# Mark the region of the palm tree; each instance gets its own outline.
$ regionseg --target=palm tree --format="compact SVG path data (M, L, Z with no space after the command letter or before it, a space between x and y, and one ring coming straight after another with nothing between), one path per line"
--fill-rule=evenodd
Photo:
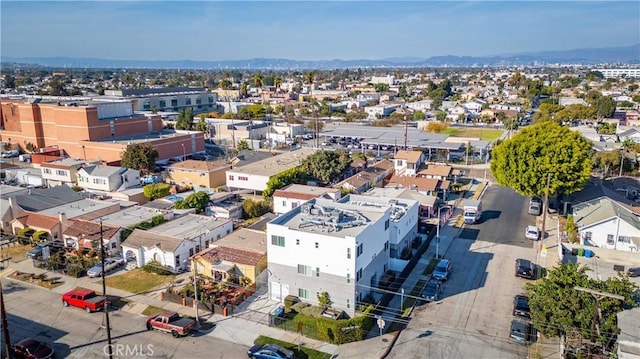
M276 92L281 86L281 84L282 80L280 76L275 76L274 81L274 85L276 89Z
M625 155L628 151L632 151L633 153L633 159L634 157L633 163L635 163L635 159L637 158L637 154L635 152L636 147L636 143L632 140L628 138L622 142L621 147L621 154L620 171L619 176L622 176Z
M232 148L235 152L236 147L235 138L235 129L233 113L231 111L231 101L230 97L228 93L228 90L231 86L231 82L228 78L228 73L225 73L225 78L223 78L220 82L220 87L224 90L227 97L228 104L229 108L229 113L233 116L231 117L232 135Z
M308 71L305 75L304 79L304 83L309 84L309 89L311 98L310 103L311 105L313 102L313 94L314 72L312 71ZM318 147L318 133L317 116L315 116L315 132L314 130L315 135L314 137L315 139L314 144L315 142L315 147ZM315 110L314 113L315 115Z

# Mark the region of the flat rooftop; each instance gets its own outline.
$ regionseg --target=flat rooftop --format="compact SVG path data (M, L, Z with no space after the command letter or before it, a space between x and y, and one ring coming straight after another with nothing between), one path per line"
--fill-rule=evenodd
M397 145L404 145L405 127L378 127L362 125L355 125L340 123L333 123L326 125L320 136L363 138L360 142L364 144ZM426 133L421 131L414 127L409 127L407 130L407 145L415 147L449 149L459 149L462 144L445 142L449 135L443 134Z
M292 211L275 218L269 224L284 226L294 231L313 233L322 233L326 235L343 238L349 236L353 237L357 236L362 232L370 225L375 223L384 217L388 208L363 206L349 203L341 203L323 199L315 199L298 207Z
M297 184L292 184L279 190L281 191L313 195L317 197L329 192L340 192L340 190L335 188L329 187L324 187L312 186Z
M187 136L191 133L196 133L200 131L182 131L178 132L174 130L169 129L165 129L165 130L135 135L115 137L111 138L93 141L98 143L102 142L115 143L119 144L128 145L147 142L151 140L155 140L167 138L177 138Z
M201 235L205 235L207 231L213 230L230 222L228 219L218 219L201 215L191 214L186 215L147 230L149 232L158 233L162 235L188 239L195 238Z
M242 173L250 175L271 176L290 168L297 166L307 157L319 150L316 149L302 148L294 151L287 152L239 167L227 171L227 173Z
M213 243L215 245L250 250L263 253L267 253L266 232L257 230L244 228L239 228L239 229L218 240Z
M119 227L128 227L144 221L150 221L155 216L161 215L163 216L168 212L157 209L139 206L133 206L135 207L130 207L123 210L106 215L101 217L103 223L106 224Z
M77 201L61 205L37 212L38 213L56 217L61 214L64 213L68 219L72 219L90 214L91 213L105 209L114 205L114 202L88 199L83 199Z

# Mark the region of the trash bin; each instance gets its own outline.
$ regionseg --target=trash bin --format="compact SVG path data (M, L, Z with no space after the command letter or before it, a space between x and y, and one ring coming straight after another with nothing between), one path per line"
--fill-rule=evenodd
M226 316L224 317L228 316L228 310L226 306L223 308L223 316Z
M584 251L586 251L582 248L580 248L578 249L578 253L577 255L581 257L584 256Z
M590 258L593 257L594 253L592 250L586 249L585 248L584 255L586 258Z

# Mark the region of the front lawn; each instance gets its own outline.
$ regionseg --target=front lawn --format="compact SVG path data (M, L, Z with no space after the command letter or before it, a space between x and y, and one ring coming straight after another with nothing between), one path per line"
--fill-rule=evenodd
M0 260L5 259L10 257L10 261L16 263L23 261L27 258L27 253L34 248L30 245L14 244L10 244L0 248Z
M285 342L272 338L264 336L259 336L254 342L254 344L276 344L282 347L292 350L295 354L295 359L330 359L332 355L305 347L301 345L300 347L300 351L298 351L298 345L294 343Z
M504 131L499 129L489 128L485 128L449 127L440 133L444 134L448 134L455 137L475 137L480 138L484 140L492 141L498 139L502 135Z
M150 291L164 286L175 279L175 275L163 275L146 272L138 268L129 271L123 274L109 277L106 278L106 285L110 287L137 294L149 292Z
M164 311L164 309L162 308L157 307L149 305L142 311L141 315L150 316L156 314L158 314Z

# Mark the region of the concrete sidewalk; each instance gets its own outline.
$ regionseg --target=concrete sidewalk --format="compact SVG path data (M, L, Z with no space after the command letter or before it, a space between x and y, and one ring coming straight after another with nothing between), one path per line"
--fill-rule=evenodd
M202 310L199 310L199 317L202 322L215 323L215 328L208 334L220 339L251 347L258 336L262 335L297 344L333 355L336 351L337 346L272 327L250 319L252 314L266 317L278 303L261 297L260 292L243 302L244 310L239 310L239 313L227 317ZM11 263L7 269L0 273L0 278L5 282L18 282L25 285L45 289L34 284L20 281L7 277L16 271L37 274L45 274L49 277L61 277L63 284L49 290L61 294L79 287L91 289L102 293L102 285L100 279L84 277L76 278L34 267L31 259L26 259L18 263ZM107 286L107 294L123 298L130 302L123 307L122 311L136 315L143 316L142 312L149 306L157 307L177 312L184 316L195 316L195 308L183 306L172 302L160 300L160 293L165 289L160 289L142 294L135 294ZM188 274L183 274L182 276L187 278Z

